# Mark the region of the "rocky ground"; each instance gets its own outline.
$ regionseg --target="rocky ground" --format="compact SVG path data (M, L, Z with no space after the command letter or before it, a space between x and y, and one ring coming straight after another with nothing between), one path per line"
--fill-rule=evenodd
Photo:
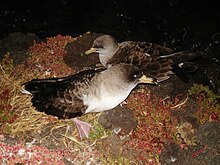
M60 35L48 38L42 41L34 34L13 33L1 41L1 54L6 54L1 63L1 82L0 94L1 100L0 104L1 108L0 151L0 161L4 164L43 164L46 162L54 162L51 164L156 164L167 165L172 164L181 165L196 164L213 165L220 164L220 136L220 128L219 119L220 115L219 96L219 61L204 56L196 62L200 65L198 72L191 76L191 80L188 84L175 76L157 86L146 86L140 85L130 95L123 106L119 106L110 111L99 114L91 114L83 116L82 120L90 122L93 126L89 139L81 141L78 136L75 126L70 120L59 120L55 117L39 113L32 107L30 97L22 94L18 91L22 88L21 83L37 77L44 78L54 76L64 76L75 73L86 68L95 66L98 62L98 57L94 54L90 56L82 57L80 54L89 48L96 37L101 34L95 33L86 33L76 38Z

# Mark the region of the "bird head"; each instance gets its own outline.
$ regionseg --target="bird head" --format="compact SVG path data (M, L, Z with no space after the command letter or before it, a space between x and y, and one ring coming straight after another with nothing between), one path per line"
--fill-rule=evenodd
M91 48L83 53L83 55L87 55L96 52L94 53L99 53L99 55L107 55L114 54L118 49L118 43L115 38L110 35L103 35L101 36L100 36L95 39Z
M135 86L140 83L155 84L157 84L156 80L154 78L148 77L147 76L143 74L142 70L135 66L131 64L120 63L113 66L107 71L110 72L111 72L109 77L112 77L108 80L111 81L112 81L119 83L119 84L123 84L123 83L128 85ZM117 82L117 81L121 80L119 81L121 82ZM113 80L116 79L118 80Z
M145 75L144 74L142 71L142 70L135 66L130 64L126 64L126 66L124 63L125 70L126 68L125 74L127 78L128 81L133 82L137 84L141 83L152 84L157 84L156 80L150 77L148 77Z

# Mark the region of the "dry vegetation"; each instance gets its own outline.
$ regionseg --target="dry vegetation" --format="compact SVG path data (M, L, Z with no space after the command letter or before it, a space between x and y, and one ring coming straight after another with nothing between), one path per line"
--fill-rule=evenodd
M71 120L59 120L55 117L36 111L31 102L31 96L21 93L22 88L21 84L34 78L41 78L65 76L76 73L63 62L63 57L66 53L64 47L70 42L77 40L69 36L59 36L48 38L46 42L36 44L29 49L29 58L21 64L14 66L9 54L6 54L0 65L0 129L1 133L0 146L0 161L4 164L44 164L44 162L54 162L51 164L65 164L69 163L84 164L88 163L93 164L159 164L159 156L163 150L165 144L172 142L182 145L177 139L177 129L179 125L176 118L171 113L177 109L184 109L188 98L183 98L178 96L172 101L168 98L162 99L157 97L150 93L147 88L143 88L133 91L127 100L127 107L131 109L134 113L138 122L137 129L120 145L121 154L116 158L111 158L111 154L106 153L108 150L97 150L101 147L108 148L105 143L99 143L100 140L108 139L112 136L112 132L106 130L99 125L97 121L98 115L92 114L83 116L79 119L89 122L94 126L89 139L80 141L75 126ZM215 100L219 97L211 93L207 87L195 85L189 92L190 96L195 98L198 105L196 112L196 118L199 124L214 120L219 121L219 105ZM131 152L134 156L124 155ZM17 139L13 144L11 139Z

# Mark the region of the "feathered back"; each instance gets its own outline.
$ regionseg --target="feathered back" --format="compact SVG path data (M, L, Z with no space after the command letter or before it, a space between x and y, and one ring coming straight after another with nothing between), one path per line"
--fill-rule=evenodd
M188 81L188 77L186 73L194 72L197 68L197 67L196 63L188 62L200 56L196 53L188 51L184 51L178 52L173 53L173 50L169 48L147 42L126 41L119 44L120 48L118 52L116 53L112 59L107 62L110 64L114 64L122 62L127 63L133 64L137 66L142 69L145 74L146 75L150 77L154 78L159 82L163 81L169 78L171 73L172 74L174 73L178 76L185 81Z
M25 90L29 91L33 96L32 100L33 106L37 108L38 111L44 112L47 114L59 117L60 118L71 118L76 117L82 115L84 110L87 108L83 103L82 101L76 93L78 89L81 85L83 83L89 83L89 82L95 75L95 74L100 72L104 69L99 69L101 70L89 70L83 71L77 74L66 77L60 78L39 79L35 79L30 81L23 84L25 86ZM72 102L74 103L74 107L72 106ZM69 89L71 89L71 93L70 91Z

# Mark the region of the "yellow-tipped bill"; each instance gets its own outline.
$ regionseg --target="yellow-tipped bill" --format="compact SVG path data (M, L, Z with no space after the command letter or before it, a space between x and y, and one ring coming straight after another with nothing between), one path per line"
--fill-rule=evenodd
M149 78L144 75L139 79L140 83L156 84L158 83L152 78Z
M95 52L97 50L94 48L92 48L88 50L83 53L83 55L88 55Z

